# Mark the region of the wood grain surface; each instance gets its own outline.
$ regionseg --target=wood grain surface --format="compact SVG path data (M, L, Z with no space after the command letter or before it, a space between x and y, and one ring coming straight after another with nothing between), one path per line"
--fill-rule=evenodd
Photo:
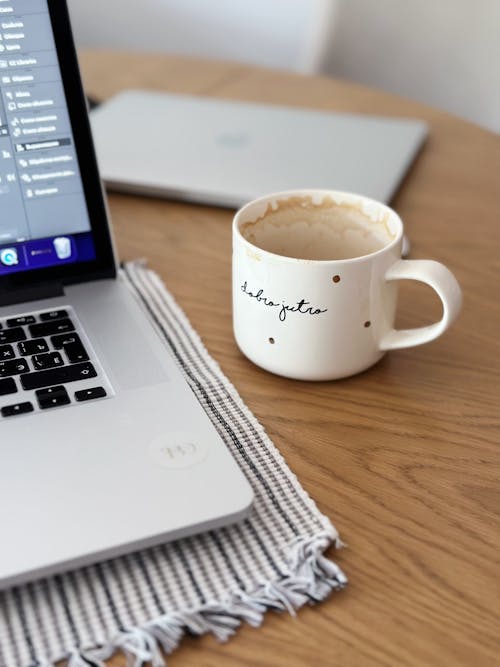
M86 91L102 100L127 86L324 109L424 118L431 126L428 142L392 204L403 218L412 243L412 257L442 260L456 275L464 290L463 313L449 332L429 345L388 354L376 367L354 378L328 383L298 383L265 373L241 356L232 337L230 292L232 211L132 196L110 195L110 208L121 259L148 257L150 266L161 275L214 356L309 492L337 527L348 547L334 556L350 578L350 586L321 605L300 611L296 619L269 613L261 629L243 628L228 644L220 645L210 637L187 639L168 662L174 667L260 667L500 666L500 486L500 388L500 287L500 137L441 112L365 87L318 77L307 77L238 65L163 56L90 52L81 55ZM429 322L441 315L437 299L427 287L404 284L397 323L408 327ZM120 655L110 662L115 667L124 663Z

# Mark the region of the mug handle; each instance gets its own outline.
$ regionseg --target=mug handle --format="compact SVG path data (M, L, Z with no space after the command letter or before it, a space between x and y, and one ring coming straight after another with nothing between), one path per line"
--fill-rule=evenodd
M385 275L385 280L389 281L405 279L415 280L425 283L434 289L440 298L443 306L443 315L441 320L430 325L406 330L398 330L392 329L382 337L378 347L383 351L404 348L420 345L433 340L439 336L450 326L457 316L460 310L462 299L461 289L456 279L449 269L442 264L432 260L399 260L389 268Z

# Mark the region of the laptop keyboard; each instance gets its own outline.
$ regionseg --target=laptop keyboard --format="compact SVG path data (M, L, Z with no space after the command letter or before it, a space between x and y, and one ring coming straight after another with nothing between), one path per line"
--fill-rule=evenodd
M7 418L106 398L112 395L112 389L71 307L58 310L42 311L9 318L0 319L0 417Z

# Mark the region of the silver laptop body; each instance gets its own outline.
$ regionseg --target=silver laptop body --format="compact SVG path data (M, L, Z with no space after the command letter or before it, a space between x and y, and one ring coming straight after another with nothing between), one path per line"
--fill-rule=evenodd
M146 306L125 284L117 271L74 51L65 0L32 0L28 9L8 19L24 25L26 52L0 61L0 588L243 519L252 504L252 490L189 387L157 328L146 314Z
M137 90L121 92L91 112L91 119L101 173L107 185L116 190L171 197L211 204L237 207L251 199L272 192L301 188L331 188L362 193L382 201L389 201L418 151L427 133L427 125L417 120L336 113Z

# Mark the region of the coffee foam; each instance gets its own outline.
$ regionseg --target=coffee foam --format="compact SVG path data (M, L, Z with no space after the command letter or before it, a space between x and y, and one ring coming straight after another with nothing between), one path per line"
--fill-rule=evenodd
M390 243L396 236L397 232L390 220L390 211L368 200L354 202L347 198L316 195L293 196L280 200L271 201L257 217L240 224L240 231L244 238L257 247L281 255L301 259L321 260L344 259L361 256L375 252Z

